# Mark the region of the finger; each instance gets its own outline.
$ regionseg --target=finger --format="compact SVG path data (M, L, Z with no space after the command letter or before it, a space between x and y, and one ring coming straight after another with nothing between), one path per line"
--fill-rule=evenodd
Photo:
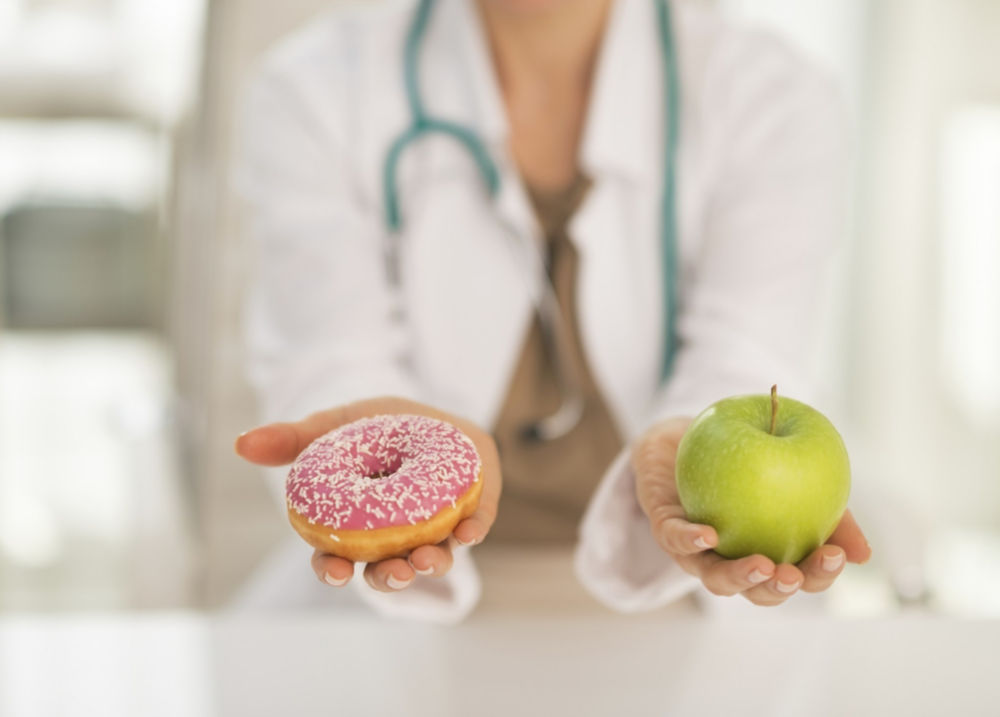
M392 397L377 397L347 404L315 413L298 422L274 423L255 428L240 435L235 442L235 449L238 455L250 461L261 465L278 466L290 463L315 439L339 427L360 419L385 413L398 413L405 412L432 417L457 423L456 419L429 407L404 399Z
M773 577L767 581L742 592L742 594L753 603L764 606L775 606L783 603L800 588L804 580L802 572L795 566L788 564L781 564L776 566Z
M314 414L301 421L292 423L273 423L253 429L239 436L235 443L235 450L241 457L256 464L268 466L279 466L291 463L313 440L351 421L339 419L354 414L345 412L348 407Z
M336 587L342 587L349 582L354 572L354 564L348 560L316 550L312 556L311 563L314 571L319 579L326 584Z
M234 448L238 455L251 462L268 466L277 466L289 464L314 440L337 428L360 419L388 413L392 414L407 413L426 416L451 423L471 437L482 454L487 444L492 444L492 439L471 422L410 400L394 397L377 397L347 404L315 413L298 422L274 423L252 429L240 435L236 440ZM497 458L495 467L499 473L499 462Z
M299 437L293 424L281 423L276 423L253 429L242 434L237 438L234 447L237 454L246 460L259 465L272 466L280 466L291 462L298 454Z
M807 592L820 592L830 587L842 570L845 564L845 552L840 547L832 545L826 545L820 547L798 565L805 579L800 589Z
M421 546L412 551L407 560L417 575L440 577L446 574L452 566L453 559L451 549L447 540L437 545L429 545Z
M486 537L496 518L499 501L502 489L502 481L499 457L495 444L492 438L477 429L473 431L466 431L476 443L482 462L482 479L484 483L478 507L472 515L458 523L453 531L454 538L463 545L474 545L480 543Z
M364 572L365 579L369 586L380 592L396 592L409 586L415 577L415 573L412 566L405 560L400 558L393 558L366 565Z
M636 477L636 486L637 496L640 506L646 515L651 517L653 513L666 507L680 507L674 475L677 447L683 434L690 422L686 417L666 421L658 425L637 441L631 455L631 464Z
M870 559L872 551L863 533L854 518L850 510L845 510L843 517L834 532L826 543L839 546L843 549L849 562L863 564Z
M677 511L671 506L665 506L652 514L649 519L652 532L661 548L672 555L693 555L715 547L718 543L718 537L715 529L707 525L691 523L683 518L671 514Z
M764 555L752 555L747 557L734 560L720 559L707 563L701 575L702 582L709 591L717 595L730 596L749 589L766 582L774 576L776 569L774 563Z

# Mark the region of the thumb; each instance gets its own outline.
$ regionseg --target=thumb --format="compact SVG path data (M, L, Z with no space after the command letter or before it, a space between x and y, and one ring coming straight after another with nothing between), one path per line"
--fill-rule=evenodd
M279 466L291 463L315 439L341 426L367 416L395 412L409 404L399 399L377 398L351 403L315 413L300 421L272 423L252 429L240 435L235 442L234 449L239 456L253 463L266 466Z
M264 466L279 466L291 463L315 439L337 428L362 418L385 414L413 413L451 422L468 432L473 431L475 427L465 421L428 406L406 399L386 396L357 401L315 413L300 421L287 423L273 423L250 430L238 437L234 446L236 453L248 461Z
M678 444L691 421L687 418L674 418L658 424L637 441L631 453L631 463L636 479L636 493L641 508L651 518L668 506L678 505L674 471Z
M845 510L843 517L832 535L827 542L838 546L844 549L848 561L854 563L865 563L870 559L872 551L863 533L854 518L850 510Z
M247 461L264 466L280 466L292 462L299 454L304 446L300 447L303 441L300 431L295 423L275 423L252 429L240 435L236 440L234 446L235 452Z

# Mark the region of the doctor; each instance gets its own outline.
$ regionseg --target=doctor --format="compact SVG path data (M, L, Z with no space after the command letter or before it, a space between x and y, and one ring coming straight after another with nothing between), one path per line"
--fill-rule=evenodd
M599 599L618 610L649 610L702 585L716 595L742 595L758 605L778 605L796 592L825 590L849 561L864 562L871 551L849 511L829 542L798 565L776 565L761 555L725 561L710 550L718 538L711 527L686 522L674 489L673 456L691 416L727 394L763 392L777 380L788 395L810 398L809 359L826 264L841 230L841 191L845 154L837 97L829 83L773 38L730 26L708 10L665 0L396 0L337 8L269 54L247 94L238 174L257 266L246 313L252 377L269 424L240 436L236 451L258 465L286 465L315 437L353 418L390 411L450 416L472 435L486 460L486 485L480 511L458 525L448 543L416 549L409 557L359 567L330 555L313 555L316 577L333 586L357 585L364 599L383 612L454 622L474 608L480 589L469 547L485 539L534 543L577 540L575 565L578 578Z

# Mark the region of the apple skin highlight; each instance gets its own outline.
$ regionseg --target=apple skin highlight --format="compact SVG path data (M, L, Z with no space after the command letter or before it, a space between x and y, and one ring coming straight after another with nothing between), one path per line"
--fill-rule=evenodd
M689 521L713 526L720 537L715 551L726 558L738 558L761 553L777 563L798 563L828 539L845 511L850 490L850 467L846 448L836 428L822 413L799 401L781 396L771 435L773 394L730 397L717 402L698 415L678 445L676 476L679 498Z

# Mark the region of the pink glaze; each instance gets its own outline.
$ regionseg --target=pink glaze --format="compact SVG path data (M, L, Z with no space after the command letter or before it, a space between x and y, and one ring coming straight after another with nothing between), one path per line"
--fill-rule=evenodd
M355 421L318 438L303 451L292 466L286 482L287 505L309 520L337 530L368 529L416 524L431 517L446 506L452 506L478 478L481 462L473 442L451 424L427 417L412 415L382 415Z

